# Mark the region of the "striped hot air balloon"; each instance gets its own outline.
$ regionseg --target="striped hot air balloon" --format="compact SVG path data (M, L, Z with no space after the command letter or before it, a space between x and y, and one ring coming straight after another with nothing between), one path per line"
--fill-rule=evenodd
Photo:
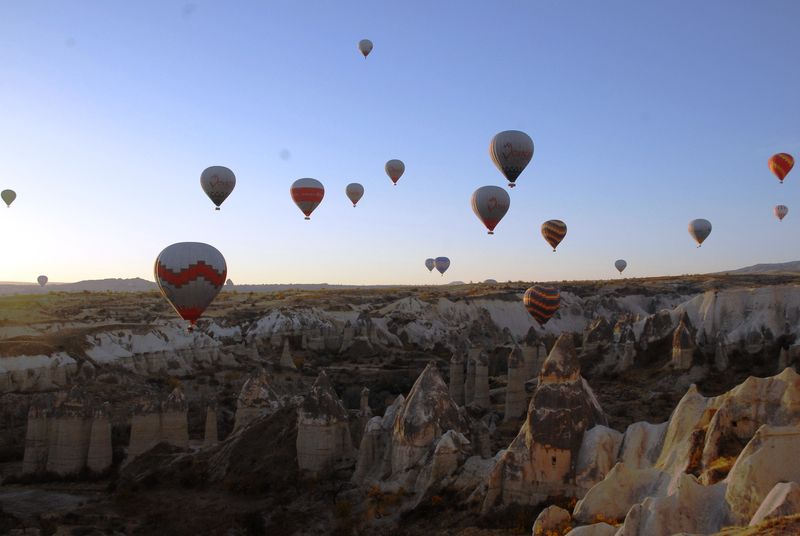
M510 206L510 197L506 190L497 186L490 185L478 188L473 194L471 200L471 204L473 211L476 215L484 224L488 230L488 234L493 235L495 228L507 212Z
M324 187L320 182L312 178L301 178L293 183L290 190L291 196L295 203L305 216L305 220L310 220L310 215L321 202L324 196Z
M190 331L197 320L220 291L226 280L227 270L225 259L218 250L207 244L195 242L183 242L170 245L159 254L155 262L154 273L155 279L162 294L173 307L181 318L190 322Z
M388 161L385 165L385 170L387 174L390 178L395 186L400 178L403 174L405 170L405 165L401 160L393 159Z
M567 233L567 226L562 220L548 220L541 225L541 232L543 236L553 249L554 252Z
M492 161L509 182L509 187L514 189L516 180L530 162L534 152L533 140L524 132L513 130L501 132L495 135L490 142L489 150Z
M789 210L787 206L778 204L774 208L774 212L775 216L780 220L781 222L788 213L788 209Z
M548 320L554 316L560 305L560 293L558 288L549 286L535 285L526 291L523 298L523 303L528 311L537 322L542 326L547 323Z
M231 193L235 187L236 181L235 175L229 168L222 166L212 166L207 168L201 173L200 182L203 190L216 206L216 210L220 210L220 206Z
M794 159L791 154L783 153L778 153L769 158L768 164L772 172L779 180L782 184L784 179L792 169L794 164Z

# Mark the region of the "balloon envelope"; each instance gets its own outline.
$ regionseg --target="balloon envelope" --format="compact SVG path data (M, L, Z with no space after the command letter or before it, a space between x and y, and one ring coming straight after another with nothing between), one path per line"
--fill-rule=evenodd
M12 202L16 199L16 194L13 190L7 189L0 192L0 197L7 204L8 208Z
M541 232L543 236L553 249L554 252L567 233L567 226L562 220L548 220L541 225Z
M396 159L388 160L385 166L385 170L387 174L395 185L403 174L405 170L405 164L400 160Z
M524 305L533 318L542 326L555 314L560 305L560 291L555 287L540 285L535 285L527 290L524 295L523 300Z
M619 259L615 261L614 265L617 270L621 273L624 271L627 266L627 262L623 259Z
M346 186L346 194L347 196L353 204L353 207L356 207L357 202L361 199L364 193L364 188L361 184L357 183L351 183Z
M157 257L154 268L155 279L162 294L182 318L189 321L192 326L220 291L226 280L227 270L225 259L217 249L207 244L195 242L182 242L168 246Z
M201 173L200 182L203 190L216 206L217 211L221 205L234 189L236 182L235 175L229 168L222 166L212 166L207 168Z
M510 206L510 198L508 192L503 188L496 186L484 186L479 188L473 193L471 201L472 208L477 217L481 220L488 230L488 234L494 234L494 229L507 212Z
M699 247L709 235L712 229L711 223L707 220L703 219L696 219L689 222L688 227L688 231L697 243Z
M228 286L234 286L234 281L233 283L232 279L227 279L226 284Z
M324 196L324 187L320 182L312 178L301 178L293 183L290 190L292 198L295 203L305 216L306 221L310 219L310 215L321 202Z
M361 39L358 44L358 48L362 55L366 58L373 49L373 43L368 39Z
M534 148L532 139L524 132L513 130L499 132L491 139L489 150L492 161L509 182L509 187L514 188L516 180L532 159Z
M788 213L788 207L784 205L776 205L774 208L774 212L775 216L780 220L781 222Z
M435 268L443 275L445 271L449 268L450 262L449 258L445 257L436 257L434 261Z
M794 159L791 154L783 153L778 153L769 158L768 164L771 171L782 183L784 179L792 169L794 164Z
M435 259L431 258L429 258L425 260L425 265L428 270L431 271L434 269L435 265Z
M45 275L40 275L39 277L38 275L37 281L40 286L43 287L47 284L48 280L48 277Z

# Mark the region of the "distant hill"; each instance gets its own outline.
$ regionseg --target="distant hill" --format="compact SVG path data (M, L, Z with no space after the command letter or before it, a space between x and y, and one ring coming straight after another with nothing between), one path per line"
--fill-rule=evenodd
M800 261L789 261L791 262L777 263L771 263L758 264L730 271L718 272L720 274L766 274L789 273L800 273Z

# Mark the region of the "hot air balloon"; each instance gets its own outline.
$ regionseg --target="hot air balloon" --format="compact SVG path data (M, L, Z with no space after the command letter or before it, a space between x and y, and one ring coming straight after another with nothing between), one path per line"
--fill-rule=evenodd
M435 259L431 258L429 258L425 260L425 265L428 270L431 271L434 269L435 265Z
M562 220L548 220L541 225L541 232L543 236L553 249L554 253L557 247L567 233L567 226Z
M510 198L508 193L503 188L496 186L484 186L479 188L473 193L471 201L473 211L484 224L488 230L488 234L492 235L496 226L507 212L510 206Z
M364 188L361 184L357 183L351 183L346 186L346 194L347 196L353 204L354 209L357 203L362 197L364 193Z
M296 204L304 214L306 220L310 220L310 215L321 202L324 196L324 187L320 182L312 178L301 178L293 183L290 190L292 198Z
M390 178L396 187L397 182L403 174L405 170L405 164L400 160L396 159L388 160L385 166L385 170L387 174Z
M538 323L542 326L555 314L559 307L560 303L560 293L558 288L549 286L535 285L527 290L524 295L523 300L524 305L528 311Z
M445 257L436 257L434 261L435 268L443 275L445 271L449 268L450 262L449 258Z
M362 53L365 59L369 54L373 48L373 43L368 39L363 39L359 41L358 46L359 51Z
M0 192L0 197L7 205L10 209L10 205L16 198L16 194L13 190L7 189Z
M707 220L703 219L696 219L689 222L688 227L688 232L698 244L699 248L703 242L709 235L712 229L711 223Z
M222 166L212 166L207 168L201 173L200 182L203 190L216 206L216 210L220 210L220 206L231 193L235 187L236 181L235 175L229 168Z
M769 158L768 164L771 171L779 180L782 184L784 179L792 169L794 164L794 159L790 154L784 153L778 153Z
M233 283L232 279L227 279L226 284L228 286L234 286L234 281Z
M39 277L38 275L37 281L40 286L43 287L47 284L48 280L48 277L45 275L40 275Z
M169 245L157 257L154 268L155 279L162 294L182 318L190 322L190 330L200 316L217 295L226 281L227 267L224 257L217 249L207 244L195 242L183 242Z
M624 271L627 266L627 262L623 259L619 259L615 261L614 265L616 269L620 272L620 274Z
M784 205L776 205L774 208L774 212L775 216L780 220L781 222L788 213L788 207Z
M524 132L513 130L499 132L492 138L489 148L490 155L495 165L508 180L510 189L515 187L515 181L531 160L534 152L533 140Z

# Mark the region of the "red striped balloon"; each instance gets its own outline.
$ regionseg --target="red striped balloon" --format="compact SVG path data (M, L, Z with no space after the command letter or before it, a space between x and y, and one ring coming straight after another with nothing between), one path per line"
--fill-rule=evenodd
M523 298L523 302L526 308L533 318L542 326L556 313L560 305L560 293L557 287L535 285L526 291Z
M155 262L154 271L155 279L162 294L184 320L188 320L192 326L218 294L226 280L227 270L225 259L217 249L207 244L195 242L183 242L170 245L159 254Z
M321 202L324 196L324 187L320 182L312 178L301 178L293 183L290 190L291 196L295 203L305 216L305 220L310 220L310 215Z
M769 167L772 172L779 180L782 183L784 179L792 169L794 164L794 159L790 154L784 153L779 153L772 156L768 161Z
M541 232L543 236L553 249L554 252L567 233L567 226L562 220L548 220L541 225Z

